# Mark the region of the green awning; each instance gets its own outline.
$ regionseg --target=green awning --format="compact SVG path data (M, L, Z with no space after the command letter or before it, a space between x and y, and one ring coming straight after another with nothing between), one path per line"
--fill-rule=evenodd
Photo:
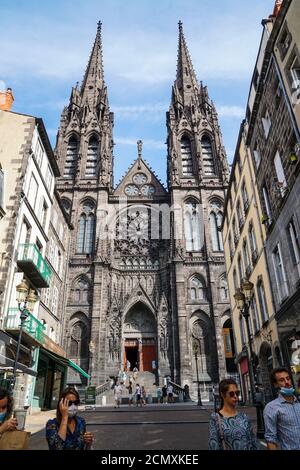
M90 379L90 375L89 375L82 369L76 364L69 359L68 360L68 366L71 367L86 378L89 379Z

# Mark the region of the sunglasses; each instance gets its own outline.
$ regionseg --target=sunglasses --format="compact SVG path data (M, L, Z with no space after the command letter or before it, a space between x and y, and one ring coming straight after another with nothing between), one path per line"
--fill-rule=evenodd
M232 391L228 392L229 395L232 399L234 396L239 397L240 395L240 391L238 390L236 391Z
M69 401L68 403L68 407L69 407L74 404L74 405L78 406L80 403L80 401L79 400L75 400L73 401Z

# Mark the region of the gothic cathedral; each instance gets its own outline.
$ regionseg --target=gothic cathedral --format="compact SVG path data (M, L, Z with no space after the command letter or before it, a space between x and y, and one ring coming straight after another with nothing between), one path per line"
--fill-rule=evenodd
M64 345L69 357L90 374L94 385L101 385L108 377L115 376L128 365L155 374L160 383L167 377L180 386L189 385L192 395L197 391L197 375L201 385L202 399L207 398L213 384L234 372L232 331L221 233L218 229L221 222L223 205L230 176L216 110L208 95L207 88L197 82L180 21L177 74L172 90L171 104L167 116L167 190L159 181L142 157L142 141L138 142L138 156L117 188L113 183L113 115L109 108L108 95L104 80L102 57L101 23L99 23L95 41L82 85L72 89L69 105L63 109L57 140L56 151L61 173L56 186L74 228L71 235Z

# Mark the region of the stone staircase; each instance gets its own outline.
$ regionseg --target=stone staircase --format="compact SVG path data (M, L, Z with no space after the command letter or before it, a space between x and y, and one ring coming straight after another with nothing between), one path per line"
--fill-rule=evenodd
M122 404L128 404L128 389L126 388L129 384L129 381L132 381L133 393L135 392L136 384L138 384L145 387L147 397L151 395L153 403L157 401L156 397L156 393L157 387L155 381L156 381L155 374L148 372L140 372L136 373L134 379L134 374L131 372L127 374L126 382L123 385L123 389ZM114 395L113 390L109 388L109 389L104 392L96 397L96 405L110 406L114 406Z

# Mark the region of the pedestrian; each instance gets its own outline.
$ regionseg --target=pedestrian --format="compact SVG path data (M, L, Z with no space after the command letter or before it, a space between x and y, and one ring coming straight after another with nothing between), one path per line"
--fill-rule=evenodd
M138 374L138 368L135 366L133 370L133 378L135 382L136 382Z
M133 391L132 382L130 381L128 386L127 387L128 391L129 405L130 407L133 401Z
M131 364L129 360L126 361L127 372L129 372L131 367Z
M272 370L270 376L271 383L278 392L278 397L266 405L264 411L265 433L265 439L269 450L300 450L300 404L295 395L295 390L293 387L291 378L288 369L281 367Z
M115 404L114 408L120 408L122 397L122 382L117 381L115 386L114 389L114 394Z
M173 387L170 382L168 385L167 391L168 397L168 403L174 403L173 391Z
M162 391L160 387L157 387L157 392L156 390L157 398L157 403L162 403Z
M67 387L60 395L56 412L56 418L48 420L46 427L46 437L48 444L50 450L90 450L93 442L93 434L86 431L86 421L78 415L78 405L80 404L79 393L72 387Z
M5 388L0 388L0 439L2 434L8 431L15 431L18 424L17 419L12 417L13 405L13 399L10 393Z
M142 384L141 391L141 397L142 405L146 405L147 404L146 399L146 390L144 386Z
M135 393L136 397L136 406L138 406L138 405L142 406L141 397L141 389L139 385L140 384L136 384L136 389Z
M162 393L163 403L167 403L167 399L168 397L167 392L167 388L165 384L162 388Z
M258 450L258 444L253 432L249 419L245 413L236 411L240 392L239 392L236 382L232 379L225 379L220 382L219 387L219 394L221 398L221 407L218 411L211 414L209 429L209 450Z

